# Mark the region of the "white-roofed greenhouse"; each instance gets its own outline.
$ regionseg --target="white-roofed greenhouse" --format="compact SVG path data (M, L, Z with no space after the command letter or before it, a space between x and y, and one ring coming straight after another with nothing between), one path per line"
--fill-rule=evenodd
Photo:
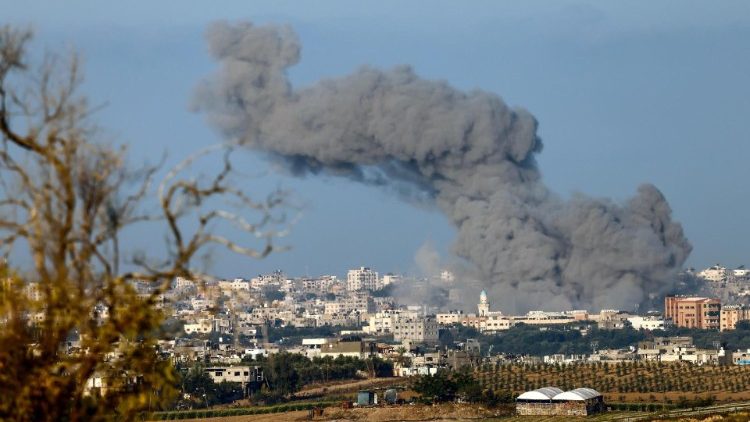
M600 412L605 410L603 396L595 390L588 388L579 388L564 392L558 388L554 387L545 387L539 389L528 391L518 396L516 400L517 415L539 416L543 415L548 416L556 415L571 416L584 416Z

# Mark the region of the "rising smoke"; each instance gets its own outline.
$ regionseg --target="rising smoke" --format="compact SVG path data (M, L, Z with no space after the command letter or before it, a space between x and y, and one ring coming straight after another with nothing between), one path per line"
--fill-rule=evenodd
M473 265L474 276L501 310L520 311L542 307L559 309L615 307L629 309L649 296L669 289L675 274L692 250L679 223L672 221L670 207L659 190L650 184L639 187L636 195L624 204L578 195L569 200L560 199L542 183L535 156L543 147L536 133L537 121L527 110L508 107L497 95L482 91L460 92L446 83L421 79L407 65L384 71L365 66L344 78L323 80L307 89L294 89L285 72L300 59L300 42L289 27L255 26L249 23L213 24L206 33L211 55L222 64L218 72L199 87L195 105L226 136L284 163L293 174L335 174L365 183L391 187L402 196L428 201L438 207L458 229L453 251Z

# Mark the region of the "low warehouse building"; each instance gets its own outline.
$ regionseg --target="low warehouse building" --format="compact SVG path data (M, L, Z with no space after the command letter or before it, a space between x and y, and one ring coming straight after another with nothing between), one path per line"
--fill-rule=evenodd
M588 388L580 388L565 392L555 387L546 387L536 390L526 392L517 397L516 404L517 414L531 416L584 416L600 412L605 410L603 396L595 390Z
M516 400L517 415L551 415L552 401L553 397L564 392L560 389L555 387L546 387L535 390L526 392L518 396Z

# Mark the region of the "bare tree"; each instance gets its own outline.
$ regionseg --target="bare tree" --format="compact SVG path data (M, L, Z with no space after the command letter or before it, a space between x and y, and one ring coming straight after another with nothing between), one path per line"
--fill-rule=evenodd
M159 357L156 346L163 314L152 305L168 290L174 277L200 278L192 263L213 244L250 257L262 258L276 248L271 241L284 234L287 194L277 191L258 203L240 189L234 175L230 147L219 147L196 153L168 172L161 183L155 183L160 165L132 169L125 160L125 149L97 141L99 133L90 120L92 111L85 98L77 93L82 80L76 55L66 59L49 53L37 67L27 63L26 47L32 34L5 26L0 29L0 251L0 390L0 419L38 421L117 419L130 420L149 407L157 408L175 396L176 375L169 362ZM121 255L120 238L124 230L136 224L160 225L166 233L167 251L160 260L139 253L127 262ZM219 172L210 176L190 179L188 170L196 159L215 152L224 153ZM80 335L80 348L72 350L64 347L71 333ZM233 237L224 237L218 234L222 224L233 226ZM137 294L135 283L145 283L150 287L148 295Z

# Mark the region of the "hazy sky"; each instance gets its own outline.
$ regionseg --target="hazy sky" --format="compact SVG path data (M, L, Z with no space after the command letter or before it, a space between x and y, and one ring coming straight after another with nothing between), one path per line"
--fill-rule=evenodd
M116 141L130 143L133 161L159 156L165 149L173 160L219 139L200 117L187 109L195 85L217 67L207 56L203 33L208 22L219 19L288 23L299 33L303 47L301 63L290 72L296 85L307 85L321 78L345 75L363 63L385 68L406 63L424 77L444 80L461 89L479 88L500 94L508 104L525 107L537 117L545 147L538 160L547 185L564 196L575 192L626 200L642 182L652 182L663 191L695 248L687 264L700 267L719 262L732 266L749 263L750 166L750 1L693 2L689 1L604 2L600 1L436 2L303 2L73 1L25 2L0 0L1 22L32 26L38 35L34 46L52 49L71 45L83 54L86 66L86 93L97 103L107 103L97 118ZM279 267L292 274L344 273L347 268L368 264L381 271L413 271L415 251L427 241L446 254L455 233L439 212L410 206L379 190L332 178L297 180L276 173L247 181L261 186L290 188L306 207L287 242L294 248L259 262L222 253L213 268L219 276L249 276ZM268 170L263 161L248 156L240 161L249 171L260 174Z

